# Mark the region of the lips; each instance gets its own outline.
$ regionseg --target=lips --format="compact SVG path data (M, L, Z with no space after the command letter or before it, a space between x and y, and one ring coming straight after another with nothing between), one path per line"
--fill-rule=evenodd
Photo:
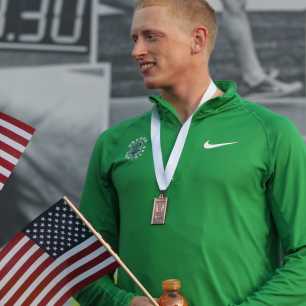
M142 73L146 73L156 65L154 62L141 62L143 63L139 63L140 70Z

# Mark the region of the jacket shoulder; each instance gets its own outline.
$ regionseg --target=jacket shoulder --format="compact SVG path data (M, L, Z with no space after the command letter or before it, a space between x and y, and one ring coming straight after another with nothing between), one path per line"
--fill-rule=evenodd
M150 111L135 117L133 117L116 124L108 129L101 133L98 139L98 142L109 142L107 141L116 142L119 138L121 139L125 137L127 135L134 132L134 131L138 131L144 129L149 124L151 116L151 111Z

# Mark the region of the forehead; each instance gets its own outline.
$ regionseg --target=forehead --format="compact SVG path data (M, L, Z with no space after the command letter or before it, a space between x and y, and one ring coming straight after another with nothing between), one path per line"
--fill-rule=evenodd
M132 35L138 32L148 29L156 29L162 31L166 31L172 28L176 25L174 16L170 10L167 6L151 6L149 7L141 8L135 10L132 22L131 29L131 33Z

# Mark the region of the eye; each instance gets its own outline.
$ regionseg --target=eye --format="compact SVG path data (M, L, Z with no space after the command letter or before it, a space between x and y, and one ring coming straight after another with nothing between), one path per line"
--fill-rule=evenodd
M136 43L138 39L139 38L135 35L134 35L131 37L133 42Z
M152 42L157 40L157 36L153 33L149 33L145 35L146 40L147 40Z

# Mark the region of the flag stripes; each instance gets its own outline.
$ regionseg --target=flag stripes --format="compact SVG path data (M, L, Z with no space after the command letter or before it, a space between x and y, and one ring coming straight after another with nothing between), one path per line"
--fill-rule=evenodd
M46 256L42 250L38 249L25 263L15 274L15 275L10 278L2 289L0 289L0 301L2 298L4 305L7 301L4 298L5 295L9 296L26 281L30 274L33 272L34 268L33 264L36 262L36 264L40 264L49 256Z
M49 255L36 243L25 234L19 233L0 253L0 304L10 306L17 305L24 306L29 305L33 306L58 305L62 305L76 292L81 288L116 268L118 264L115 260L97 240L96 236L91 236L81 243L67 251L62 255L55 259Z
M29 125L19 120L1 112L0 113L0 125L4 126L23 137L29 140L30 140L35 131L35 129Z
M3 158L0 157L0 163L1 167L2 167L10 171L11 171L14 169L15 165L12 163Z
M35 129L28 125L10 116L0 112L0 191L6 182L21 156L35 131Z
M71 283L70 285L70 289L68 289L64 295L58 300L56 304L53 305L57 306L60 306L64 304L67 300L82 288L86 286L92 282L109 273L113 271L118 267L118 263L114 261L109 266L105 266L101 264L81 275L78 278L75 282L76 284Z
M10 171L7 169L1 166L0 167L0 171L2 174L2 176L8 178L11 172L12 171Z
M11 267L8 264L8 268L11 268L8 273L7 272L3 278L1 274L0 287L3 292L4 286L7 286L10 281L16 274L26 263L28 258L32 258L32 255L40 248L36 245L33 246L29 243L28 242L26 250L24 254L21 258L17 258L17 262Z
M91 252L90 254L84 257L84 253L80 254L78 249L76 254L66 254L60 257L46 269L42 275L39 280L35 280L31 286L31 292L25 302L26 305L33 305L37 304L34 301L37 295L36 301L40 301L40 300L50 289L50 287L56 285L67 272L69 273L71 268L76 268L80 265L87 262L87 256L91 256ZM50 283L52 279L55 282ZM96 246L96 250L100 246ZM94 249L94 254L96 251ZM103 251L105 250L103 247ZM64 268L67 267L67 269Z
M2 162L2 160L6 161L9 165L10 164L13 169L14 169L14 168L18 161L18 158L16 158L10 154L9 154L3 150L0 149L0 152L1 163L4 165ZM0 143L0 147L1 149L1 141ZM5 168L9 169L8 167Z
M40 296L35 299L33 305L46 305L51 299L53 296L54 304L56 300L61 297L61 296L65 290L65 287L71 282L78 281L77 277L83 273L84 273L97 265L102 261L103 265L109 264L109 260L107 260L110 254L102 255L101 256L101 251L98 250L94 252L76 262L72 265L64 270L55 278L56 284L54 287L49 285L45 287L45 292L41 292ZM112 256L111 258L112 262L114 259Z
M0 133L13 140L13 141L22 145L25 147L27 145L28 141L29 140L23 137L18 134L17 134L11 130L6 128L5 127L0 125Z
M35 280L36 276L43 272L44 268L52 263L53 259L50 257L46 253L40 257L27 271L23 276L18 282L19 283L15 285L17 286L9 292L7 294L3 299L6 305L17 305L16 303L20 298L23 294L25 290L29 287L34 280Z
M13 258L20 248L21 248L30 240L22 233L18 233L15 237L14 239L13 239L1 250L0 255L0 273L2 273L2 271L5 265Z
M8 178L4 175L0 173L0 182L5 182L7 179Z
M20 157L21 157L22 153L17 150L13 148L7 144L5 142L1 141L2 139L2 135L0 134L0 147L2 151L3 151L11 157L12 157L16 160L17 158L17 162ZM6 159L5 155L3 154L1 154L1 157ZM10 161L9 159L6 160Z
M1 269L0 274L0 283L4 277L10 272L12 268L14 268L17 263L18 266L18 263L21 257L25 255L28 251L34 244L34 242L30 240L28 240L21 248L17 250L16 254L11 258L10 259L5 266ZM1 285L3 286L3 282Z
M1 141L3 142L14 149L20 152L21 153L23 153L25 149L25 146L19 143L3 134L0 134L1 136Z
M83 287L96 280L108 273L115 270L118 265L113 257L108 257L105 261L94 266L89 270L88 270L76 277L71 281L64 286L50 301L47 305L52 306L54 305L59 306L63 305L70 297Z

